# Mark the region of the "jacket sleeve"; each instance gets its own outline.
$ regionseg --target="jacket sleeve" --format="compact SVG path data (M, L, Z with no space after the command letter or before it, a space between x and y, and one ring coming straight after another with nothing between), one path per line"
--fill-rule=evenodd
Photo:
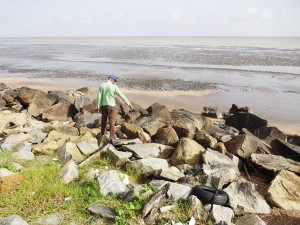
M99 85L97 97L97 102L96 107L99 108L100 108L101 98L100 85Z
M120 90L117 86L116 88L116 95L120 97L127 105L131 105L131 104L127 98L125 96Z

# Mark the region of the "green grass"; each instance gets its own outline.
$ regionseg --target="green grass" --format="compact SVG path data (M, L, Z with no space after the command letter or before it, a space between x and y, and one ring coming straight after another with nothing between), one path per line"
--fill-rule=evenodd
M63 224L70 224L71 221L76 221L77 224L92 224L95 216L86 212L86 208L97 203L120 210L124 211L125 224L132 213L138 218L140 218L140 213L143 206L150 199L138 199L134 204L134 208L131 208L130 202L119 201L116 196L102 196L99 191L99 187L97 179L87 178L86 173L91 168L102 170L110 170L114 169L128 174L131 182L138 183L148 183L148 181L140 172L133 170L122 170L114 165L108 157L101 157L103 158L93 160L87 165L79 169L80 173L80 177L68 184L63 184L60 180L61 168L64 162L50 160L46 161L37 158L33 161L18 161L25 167L21 173L24 178L17 187L7 192L0 192L0 218L12 215L19 215L26 221L30 223L40 217L56 213L60 213L65 214L65 220ZM169 214L170 217L161 220L170 223L171 220L185 222L191 218L192 214L187 201L178 201L175 208ZM19 162L16 160L12 160L9 153L0 152L0 159L6 158L5 162L0 163L0 168L6 168L13 170L12 162ZM95 224L114 224L121 220L114 221L101 219ZM154 189L149 185L145 185L145 189ZM71 201L65 201L66 197L71 197ZM158 222L160 217L165 215L159 213ZM49 155L51 159L57 155ZM171 202L167 204L175 204Z
M17 188L6 193L0 193L0 218L15 214L19 215L29 223L42 216L54 213L62 213L69 215L66 224L68 224L69 220L80 222L87 224L87 221L91 216L84 210L89 206L95 203L100 203L104 205L115 207L122 204L113 196L107 196L105 197L100 194L98 183L96 179L89 180L85 179L81 176L78 179L67 185L62 183L60 180L61 165L56 161L52 161L45 163L35 161L31 162L21 162L25 168L22 174L25 179ZM101 166L108 163L107 158L95 160L93 167L97 166ZM11 169L11 159L7 156L7 161L0 166ZM72 197L71 201L65 201L65 197ZM87 167L80 170L81 175L82 173L89 168ZM0 158L5 158L7 155L0 153ZM106 223L110 223L108 220Z

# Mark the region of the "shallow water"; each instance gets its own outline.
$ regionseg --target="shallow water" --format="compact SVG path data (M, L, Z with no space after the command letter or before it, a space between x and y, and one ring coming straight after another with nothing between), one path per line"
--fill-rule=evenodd
M83 86L85 83L72 80L73 77L88 78L93 75L115 73L124 77L129 78L148 79L178 79L216 83L220 90L201 99L201 105L218 106L227 111L233 102L242 106L246 105L259 115L273 121L278 121L300 127L300 105L299 101L300 87L300 38L234 38L148 37L106 37L94 38L0 38L0 76L13 76L20 77L24 76L51 77L51 78L68 77L68 82L74 82L73 86ZM191 105L200 102L187 99Z

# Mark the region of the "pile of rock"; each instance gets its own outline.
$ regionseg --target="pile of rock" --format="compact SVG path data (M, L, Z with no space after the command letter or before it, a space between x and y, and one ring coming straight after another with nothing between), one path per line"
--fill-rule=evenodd
M159 189L169 182L168 197L174 201L188 198L196 220L203 220L199 214L201 203L196 197L191 195L192 188L198 183L224 190L229 196L228 206L215 206L212 211L213 219L217 223L224 221L231 225L234 215L244 215L235 224L242 224L244 220L249 224L265 224L256 214L269 214L271 206L287 209L300 210L300 146L288 142L289 137L275 127L268 127L267 121L246 110L231 109L229 114L225 115L214 108L205 108L203 115L190 112L183 109L169 111L166 106L155 103L146 109L134 103L135 111L131 113L126 105L119 103L116 132L120 139L111 141L107 136L99 137L101 115L95 112L95 101L89 97L88 87L74 91L62 92L54 91L46 93L42 91L25 87L12 89L0 83L0 151L11 152L13 158L25 160L35 160L35 154L54 152L65 162L61 172L61 179L66 185L79 176L81 166L87 164L94 158L106 155L120 168L129 168L137 170L150 180ZM120 194L125 196L133 190L143 192L143 186L132 183L127 174L112 170L101 172L90 170L88 175L97 177L101 195ZM241 176L244 172L267 179L269 186L265 193L259 193L255 184ZM103 206L90 206L89 211L108 218L115 218L114 210ZM4 168L0 168L0 179L18 175ZM14 224L5 221L22 221L18 216L14 215L0 220L1 224ZM16 164L14 169L19 170L21 165ZM28 224L24 221L19 224Z

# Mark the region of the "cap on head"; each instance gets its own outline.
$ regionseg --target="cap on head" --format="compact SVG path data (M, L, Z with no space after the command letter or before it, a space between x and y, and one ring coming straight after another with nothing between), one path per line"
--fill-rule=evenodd
M116 83L117 81L117 76L113 74L109 74L111 75L108 75L108 79L113 79Z

